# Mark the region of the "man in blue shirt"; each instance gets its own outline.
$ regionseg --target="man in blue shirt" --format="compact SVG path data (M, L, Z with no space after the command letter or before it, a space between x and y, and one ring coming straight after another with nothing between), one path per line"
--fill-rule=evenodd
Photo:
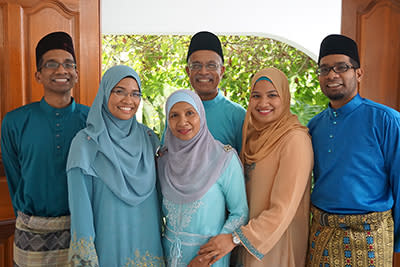
M71 37L66 32L54 32L47 35L40 40L36 48L36 59L37 71L35 75L37 82L43 85L44 95L40 102L31 103L16 109L6 114L2 123L1 146L3 160L13 207L17 217L14 241L14 262L16 266L68 266L68 251L70 239L70 221L68 203L66 168L66 161L71 141L77 132L85 126L88 111L88 107L76 103L71 95L71 91L78 79L74 49Z
M219 88L219 84L223 76L225 70L223 54L221 44L219 38L211 32L203 31L195 34L192 38L188 49L186 70L192 87L202 100L206 113L207 125L212 135L223 144L228 144L235 148L240 153L242 136L242 127L246 111L240 105L225 98L223 94Z
M362 79L363 71L360 67L357 45L352 39L342 35L329 35L322 41L318 62L318 73L321 90L330 100L328 108L313 118L308 125L312 139L314 154L314 179L315 183L311 197L313 218L309 241L309 249L306 266L392 266L393 252L400 252L400 212L399 208L400 198L400 116L398 112L388 107L363 98L358 93L358 84Z

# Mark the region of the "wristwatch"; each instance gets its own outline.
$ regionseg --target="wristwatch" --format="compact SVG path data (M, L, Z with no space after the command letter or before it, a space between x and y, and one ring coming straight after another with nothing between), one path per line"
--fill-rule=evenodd
M239 237L236 235L237 234L233 232L232 235L232 241L235 245L236 246L241 244Z

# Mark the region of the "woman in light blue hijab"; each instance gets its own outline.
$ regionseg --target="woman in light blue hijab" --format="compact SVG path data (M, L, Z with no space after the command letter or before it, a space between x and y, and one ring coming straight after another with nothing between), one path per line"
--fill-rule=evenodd
M189 90L178 90L169 97L166 104L166 114L168 121L168 127L165 133L165 145L162 149L158 161L159 178L163 201L162 208L165 219L163 242L166 260L168 267L207 266L207 262L201 262L197 254L201 246L208 242L213 236L221 234L233 240L232 233L248 221L248 210L242 165L234 149L229 145L225 145L214 139L207 127L205 112L202 102L197 94ZM217 261L213 266L224 267L229 266L230 255L226 255Z
M86 128L80 131L72 141L67 166L69 201L71 216L71 234L70 257L72 266L164 266L160 232L160 214L157 193L155 188L156 176L154 155L160 141L151 130L136 120L135 115L140 103L141 95L141 83L138 74L128 66L116 66L109 69L103 76L97 95L89 112Z

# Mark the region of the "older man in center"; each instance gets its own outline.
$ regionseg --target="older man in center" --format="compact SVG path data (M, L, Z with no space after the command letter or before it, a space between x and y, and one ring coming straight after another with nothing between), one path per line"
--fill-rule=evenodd
M241 147L242 131L242 127L245 115L245 109L238 104L227 99L219 88L219 84L225 71L224 60L221 43L218 37L210 32L202 31L195 34L192 38L188 49L186 70L192 87L201 99L205 109L207 122L208 127L214 138L225 144L229 144L239 152Z

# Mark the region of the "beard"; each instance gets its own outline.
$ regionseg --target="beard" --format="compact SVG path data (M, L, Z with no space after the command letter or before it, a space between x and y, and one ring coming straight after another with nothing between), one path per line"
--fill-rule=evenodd
M326 94L327 97L331 100L340 100L344 98L346 96L342 93L338 93L334 94L333 93L329 94Z

